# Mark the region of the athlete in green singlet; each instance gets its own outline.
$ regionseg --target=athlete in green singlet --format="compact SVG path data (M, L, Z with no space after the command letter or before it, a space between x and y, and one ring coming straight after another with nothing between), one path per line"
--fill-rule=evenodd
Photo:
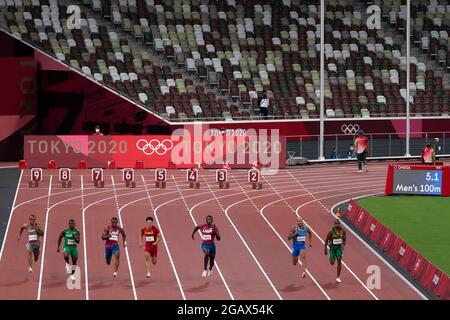
M344 247L346 243L346 231L342 228L340 220L336 219L333 227L328 233L324 243L324 251L327 256L327 245L330 244L329 260L331 265L334 265L336 259L338 261L337 266L337 275L336 282L342 282L340 278L341 268L341 261Z
M63 251L64 259L66 263L66 272L71 274L73 278L75 272L78 255L77 245L80 241L80 233L75 227L75 222L72 218L69 222L69 228L62 231L59 236L58 239L57 252L60 252L60 247L62 239L64 239L64 246ZM69 260L70 256L72 260L72 266L70 265Z

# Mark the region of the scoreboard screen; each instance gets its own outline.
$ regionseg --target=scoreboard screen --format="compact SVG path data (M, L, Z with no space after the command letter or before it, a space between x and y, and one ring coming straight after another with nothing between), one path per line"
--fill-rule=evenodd
M409 163L397 163L388 165L385 190L386 195L400 194L417 195L446 196L450 196L450 166L441 164L437 165L429 165Z
M393 175L393 179L392 194L402 194L425 195L442 195L442 170L394 170Z

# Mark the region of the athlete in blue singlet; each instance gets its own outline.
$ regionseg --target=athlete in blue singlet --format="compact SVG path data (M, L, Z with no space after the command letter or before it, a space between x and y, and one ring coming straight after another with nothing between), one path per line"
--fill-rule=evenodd
M305 225L302 218L298 216L297 223L291 228L290 233L287 240L293 240L292 249L293 265L296 266L300 255L300 259L302 274L302 278L306 278L306 265L307 267L306 258L306 239L308 235L309 246L312 247L311 238L312 240L312 235L308 228Z

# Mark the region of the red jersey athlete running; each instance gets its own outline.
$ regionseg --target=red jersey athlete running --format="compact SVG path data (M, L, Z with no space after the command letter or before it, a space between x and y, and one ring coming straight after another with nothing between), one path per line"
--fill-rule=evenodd
M358 172L362 172L362 164L364 164L365 171L367 172L368 171L367 164L367 157L369 141L367 137L364 135L364 131L359 129L358 136L355 140L355 143L354 143L357 159L358 168Z
M150 278L150 258L151 256L153 265L156 265L157 259L157 245L160 240L160 233L158 229L153 225L153 217L146 217L146 227L141 229L141 235L139 238L139 247L142 247L142 238L145 237L145 242L144 255L147 272L146 278Z
M214 263L216 252L216 247L214 241L215 238L220 241L221 237L217 226L213 224L213 218L210 214L206 218L206 223L195 227L192 234L193 241L195 234L199 229L203 240L201 245L201 249L204 254L204 270L201 277L212 276L212 270ZM207 270L208 260L210 264L209 270Z
M116 277L120 262L120 248L118 242L120 233L122 236L123 242L123 246L126 247L126 235L123 229L118 224L118 220L115 216L111 220L111 226L106 227L101 237L102 240L106 240L105 245L105 256L107 265L110 265L113 254L115 258L114 265L114 271L113 276Z

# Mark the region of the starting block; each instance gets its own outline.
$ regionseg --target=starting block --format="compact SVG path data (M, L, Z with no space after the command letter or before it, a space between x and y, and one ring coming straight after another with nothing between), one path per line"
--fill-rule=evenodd
M219 188L222 189L229 189L230 185L229 182L225 181L226 182L219 182Z
M29 188L37 188L39 186L39 182L37 181L29 181Z
M253 169L255 168L248 170L248 182L252 184L252 189L258 190L262 189L262 182L260 182L260 171L257 169Z
M29 187L32 188L36 188L39 186L39 182L42 181L42 169L40 168L32 168L31 171L31 178L29 182Z
M262 183L260 182L255 182L257 183L252 183L252 189L254 189L258 190L262 189Z
M222 189L229 189L230 185L228 181L227 180L227 176L228 172L227 169L217 169L216 172L216 182L218 182L219 188Z
M71 188L72 185L71 181L62 181L61 184L62 184L62 188Z
M98 188L104 188L103 171L103 169L101 168L93 168L92 171L92 181L94 182L94 186Z
M161 168L155 170L155 187L158 188L166 188L166 181L167 173L166 169L161 169Z
M125 183L125 186L128 188L134 188L136 187L136 183L134 180L134 169L130 168L124 168L122 172L122 179Z
M194 189L199 189L200 187L200 182L198 182L198 170L196 169L188 169L186 172L186 180L189 184L189 188Z
M60 168L59 171L59 181L61 182L62 188L71 188L72 185L71 180L71 170L68 168Z
M134 181L126 181L125 184L126 187L131 188L136 188L136 182Z

